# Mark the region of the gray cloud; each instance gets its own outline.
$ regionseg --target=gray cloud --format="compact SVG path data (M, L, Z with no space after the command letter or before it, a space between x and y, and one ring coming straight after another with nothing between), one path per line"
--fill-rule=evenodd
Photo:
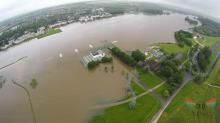
M17 15L25 13L31 11L39 9L46 7L58 5L62 4L76 2L87 1L89 0L0 0L0 21ZM132 0L134 1L144 1L158 3L166 3L179 6L196 10L202 13L205 13L211 16L212 16L216 17L220 19L220 0ZM130 0L126 0L127 1L132 1ZM125 1L125 0L121 0L121 1Z
M171 4L172 4L184 7L193 9L199 11L199 12L207 14L211 16L220 18L220 0L160 0Z

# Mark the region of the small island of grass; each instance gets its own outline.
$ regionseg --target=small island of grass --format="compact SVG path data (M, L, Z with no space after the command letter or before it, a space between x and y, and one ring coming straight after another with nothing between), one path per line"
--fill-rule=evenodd
M38 39L52 35L54 35L54 34L62 32L62 30L58 28L52 28L48 29L45 33L38 36L37 37Z
M32 79L30 85L32 88L33 89L35 89L37 87L38 83L36 79Z

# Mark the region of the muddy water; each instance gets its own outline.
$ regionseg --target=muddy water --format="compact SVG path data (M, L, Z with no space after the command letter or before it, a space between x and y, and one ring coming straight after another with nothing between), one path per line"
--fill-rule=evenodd
M83 24L77 23L62 27L63 32L58 34L41 39L27 42L0 53L0 67L8 64L24 56L28 56L29 57L7 68L0 70L0 74L7 78L5 85L0 90L0 123L29 123L33 122L30 106L25 91L13 84L11 80L14 80L26 87L30 93L36 117L38 123L77 123L86 122L93 112L89 109L94 105L118 100L126 95L126 81L122 75L122 71L127 71L127 68L118 61L114 59L114 72L110 72L112 64L106 65L102 65L92 72L88 72L79 62L80 58L88 52L90 43L95 46L101 46L105 40L111 41L115 40L119 41L117 45L127 50L139 48L143 49L152 44L158 42L170 42L174 41L173 32L179 29L186 29L190 27L184 20L184 16L176 14L157 16L148 16L140 14L138 15L125 15ZM30 86L30 82L33 78L37 79L38 85L36 89L32 89ZM73 52L75 48L79 48L79 53L77 54ZM108 66L108 72L103 71L105 66ZM63 53L63 58L59 58L59 53Z

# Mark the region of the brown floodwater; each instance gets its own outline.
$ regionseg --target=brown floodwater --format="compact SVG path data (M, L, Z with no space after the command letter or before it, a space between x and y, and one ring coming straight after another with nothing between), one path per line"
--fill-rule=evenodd
M80 23L75 23L61 28L63 32L58 34L40 39L36 39L16 46L0 53L0 67L4 66L22 57L26 56L28 57L6 68L0 70L0 75L1 75L7 78L6 82L0 90L0 123L31 123L33 122L31 110L27 95L23 89L13 84L11 80L14 80L28 89L30 93L36 117L37 123L82 123L87 122L94 112L91 107L98 104L110 102L122 99L126 94L126 84L125 77L122 75L123 71L128 71L128 69L118 61L115 59L113 63L114 65L114 72L109 71L112 65L102 65L92 72L89 72L80 62L80 58L88 52L90 43L94 46L102 46L104 41L105 40L112 41L116 40L118 41L117 45L126 50L143 49L154 43L161 42L174 42L173 34L176 30L183 29L187 29L191 27L188 23L183 20L185 16L178 14L155 16L149 16L141 14L135 15L129 14L82 24ZM30 82L34 77L38 82L36 89L31 89ZM104 71L104 66L108 66L109 72ZM78 54L74 52L75 47L79 50ZM59 58L59 53L63 54L63 58Z

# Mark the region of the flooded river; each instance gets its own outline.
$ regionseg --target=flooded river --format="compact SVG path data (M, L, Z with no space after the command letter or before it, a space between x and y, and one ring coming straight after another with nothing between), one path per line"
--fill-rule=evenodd
M119 100L126 95L126 83L125 79L122 75L123 71L127 71L126 67L122 65L119 61L114 60L114 72L110 71L112 65L102 65L93 72L88 72L80 62L80 58L88 52L90 44L94 46L101 46L105 40L111 41L116 40L119 42L116 44L126 50L132 50L137 48L144 49L150 45L157 42L174 42L173 34L176 30L183 29L187 29L191 26L183 20L185 16L177 14L154 16L148 16L140 14L136 15L129 14L82 24L80 23L75 23L61 28L63 32L58 34L47 37L37 40L37 39L18 45L3 52L0 52L0 67L7 65L23 57L27 56L28 57L6 68L0 70L0 75L6 77L6 82L0 90L0 123L32 123L33 120L27 93L21 88L12 83L13 80L27 88L30 93L36 117L37 123L83 123L88 121L88 120L94 112L89 108L98 104ZM30 83L33 78L39 82L35 90L31 88ZM108 66L109 72L104 71L104 66ZM79 53L73 52L76 47L79 51ZM59 53L63 54L63 58L59 58Z

